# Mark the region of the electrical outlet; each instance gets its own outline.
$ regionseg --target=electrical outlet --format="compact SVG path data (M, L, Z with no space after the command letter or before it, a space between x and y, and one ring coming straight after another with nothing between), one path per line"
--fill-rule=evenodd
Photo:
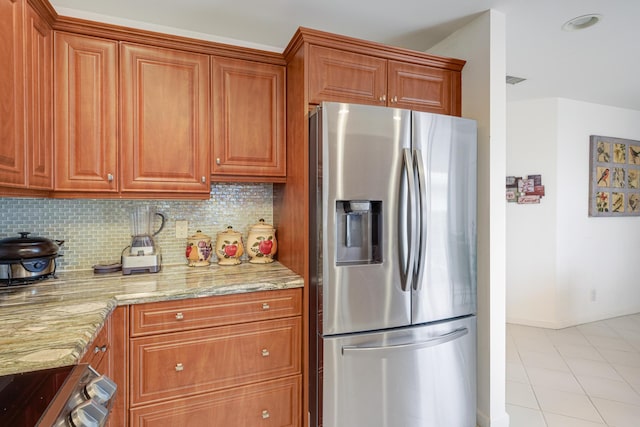
M175 223L175 234L176 238L180 238L183 239L188 237L188 221L186 220L176 220Z
M597 297L596 290L597 289L591 289L589 294L590 300L591 302L595 302Z

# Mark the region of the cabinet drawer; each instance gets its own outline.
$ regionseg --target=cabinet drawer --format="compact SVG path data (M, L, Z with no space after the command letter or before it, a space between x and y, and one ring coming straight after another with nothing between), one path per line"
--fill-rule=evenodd
M301 426L300 410L301 380L299 375L282 379L244 387L201 395L195 397L179 399L169 402L140 408L132 409L130 426L135 427L141 426L150 427L185 427L198 426L221 427L253 427L257 426L272 427L294 427Z
M131 385L132 405L151 402L221 389L300 373L301 363L301 317L288 318L213 328L205 330L182 332L150 337L131 339L132 380Z
M301 289L289 289L287 290L269 291L209 297L200 299L191 299L134 305L131 311L131 333L132 337L159 333L183 331L200 328L227 325L236 323L296 316L301 314Z

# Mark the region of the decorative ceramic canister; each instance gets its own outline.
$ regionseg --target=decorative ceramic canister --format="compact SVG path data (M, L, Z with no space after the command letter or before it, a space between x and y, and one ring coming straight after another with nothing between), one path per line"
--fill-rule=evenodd
M277 250L277 242L275 236L276 229L271 225L264 222L264 219L260 219L258 223L251 226L248 236L248 240L247 242L249 261L251 263L270 263L274 261L273 258Z
M218 265L233 265L240 264L240 257L244 252L244 248L242 240L242 234L233 230L232 226L228 226L226 231L218 232L216 242L216 254L218 258Z
M185 253L189 266L209 266L213 250L211 241L212 241L211 237L201 232L201 230L197 230L196 234L190 236L187 240L186 253Z

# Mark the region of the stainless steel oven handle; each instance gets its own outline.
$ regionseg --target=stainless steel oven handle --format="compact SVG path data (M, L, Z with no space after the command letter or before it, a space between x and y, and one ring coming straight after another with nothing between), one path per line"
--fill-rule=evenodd
M468 327L457 329L451 332L437 337L422 341L409 343L385 346L342 346L342 354L346 355L349 353L370 353L372 352L385 354L388 353L394 353L400 351L414 350L436 346L455 340L469 333Z

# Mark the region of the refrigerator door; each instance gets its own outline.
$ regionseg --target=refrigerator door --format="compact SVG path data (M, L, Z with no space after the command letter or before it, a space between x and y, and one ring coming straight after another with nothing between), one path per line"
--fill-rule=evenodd
M468 119L427 113L413 112L413 154L421 211L419 218L420 242L413 285L412 310L412 323L418 324L476 313L476 223L477 137L476 122Z
M324 372L323 385L324 389L322 427L352 427L356 426L379 427L474 427L476 423L476 316L469 317L430 325L409 327L387 332L358 334L324 339Z
M321 130L316 137L311 130L310 137L312 147L319 146L323 150L318 155L318 169L311 179L320 195L318 214L320 218L311 220L320 230L312 230L312 235L318 236L318 250L312 256L311 263L319 263L321 275L316 284L322 321L319 325L320 333L327 335L365 331L409 325L411 321L411 292L402 280L407 270L409 249L406 242L398 238L400 227L410 227L406 222L406 191L400 191L407 185L403 167L403 149L410 149L410 111L406 110L338 103L322 103L320 120L310 120L311 125L317 122Z

